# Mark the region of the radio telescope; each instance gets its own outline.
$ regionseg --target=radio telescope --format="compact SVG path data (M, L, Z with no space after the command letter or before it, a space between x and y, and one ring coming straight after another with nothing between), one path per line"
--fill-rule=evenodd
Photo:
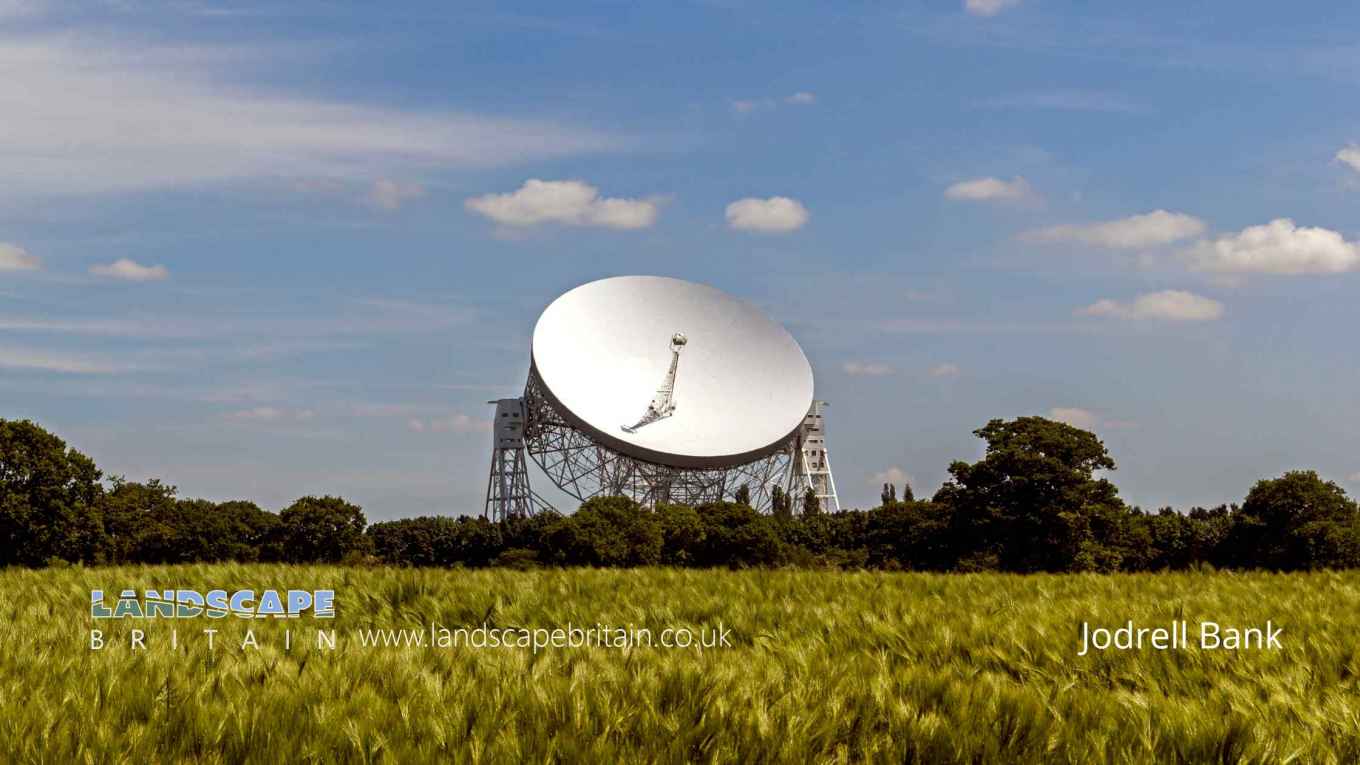
M709 286L666 277L622 276L590 282L564 293L545 309L533 331L529 374L522 397L497 400L485 515L495 521L531 515L550 506L530 488L527 464L530 458L556 486L580 501L603 495L627 495L650 507L659 502L698 504L732 498L745 485L756 508L769 511L777 487L790 495L795 512L810 486L824 509L840 509L825 444L824 402L814 400L812 367L790 333L751 305Z

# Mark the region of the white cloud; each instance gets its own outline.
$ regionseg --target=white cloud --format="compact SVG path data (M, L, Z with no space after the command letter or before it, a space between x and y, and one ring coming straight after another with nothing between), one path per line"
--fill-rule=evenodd
M895 372L894 368L886 364L878 362L868 362L850 361L843 364L842 368L845 373L852 376L885 376L893 374Z
M964 0L964 8L970 14L975 16L986 17L994 16L1006 9L1020 5L1021 0Z
M489 432L492 428L489 417L477 418L461 413L456 413L445 417L438 417L426 419L410 418L407 422L408 429L414 432L428 432L443 433L447 432L460 433L474 433Z
M950 363L942 363L933 367L929 370L929 374L933 377L942 378L960 376L961 370L957 365Z
M1355 171L1360 172L1360 146L1351 144L1336 153L1335 158L1347 165Z
M1360 483L1360 470L1348 476L1347 480L1353 482Z
M264 179L330 177L380 177L391 171L432 166L484 166L623 148L632 141L544 121L502 119L447 111L415 111L353 104L267 90L249 83L249 77L312 65L307 49L257 46L149 46L106 36L7 34L0 37L0 142L4 144L6 181L0 195L85 194Z
M169 272L163 265L145 266L126 258L121 258L109 264L92 266L89 270L91 274L98 276L126 281L142 282L151 281L160 281L168 278Z
M776 196L765 199L753 198L745 198L728 204L725 211L728 226L733 229L766 233L784 233L796 230L805 225L809 218L808 210L799 201L786 197Z
M892 466L883 471L874 473L871 477L871 483L877 487L881 487L885 483L890 483L895 486L899 486L904 483L913 483L912 477L902 469L896 466Z
M1135 215L1126 218L1089 224L1067 224L1054 226L1025 233L1021 238L1032 241L1072 242L1113 249L1138 249L1162 246L1202 234L1206 229L1205 222L1193 216L1159 209L1148 213Z
M292 343L317 338L336 338L336 342L302 342L301 346L315 349L345 347L357 336L437 333L468 325L475 320L475 311L452 303L427 303L385 299L363 298L342 301L320 312L315 308L298 315L262 317L247 310L208 318L192 313L169 314L141 317L100 317L84 319L51 319L38 316L0 315L0 331L39 332L106 337L144 338L233 338L233 346L237 351L250 348L236 344L244 337L261 337L267 340L266 346Z
M9 271L39 270L42 265L40 258L15 245L0 242L0 272Z
M82 356L75 356L16 348L0 348L0 368L35 370L74 374L112 374L134 370L135 366L116 363L101 359Z
M228 415L230 419L241 421L274 421L283 417L283 410L274 407L262 406L233 412Z
M731 101L731 107L734 112L741 115L749 114L758 111L775 108L775 100L768 98L760 99L737 99Z
M1175 289L1140 295L1130 304L1108 299L1104 299L1077 311L1078 316L1099 316L1135 320L1152 319L1170 321L1209 321L1221 318L1225 307L1218 301L1185 291Z
M505 226L523 227L552 223L580 226L597 226L623 230L644 228L652 225L657 218L659 203L654 199L601 198L597 188L578 180L552 181L529 179L516 191L503 194L489 194L468 199L465 208Z
M733 112L740 116L748 115L758 112L769 111L778 108L781 104L793 106L808 106L816 103L816 97L814 93L807 91L799 91L779 99L767 97L740 99L734 99L729 102Z
M1049 411L1049 419L1065 423L1081 429L1090 430L1094 429L1101 420L1096 414L1086 409L1071 407L1055 407Z
M386 211L392 211L401 207L405 202L422 197L426 191L421 185L413 183L405 183L389 179L378 179L372 186L369 193L369 202L373 206Z
M312 419L315 415L314 409L291 409L268 406L259 406L236 411L227 415L229 419L241 422L270 422L304 421Z
M943 192L946 198L959 201L985 201L1018 202L1033 199L1036 195L1030 184L1022 177L1018 176L1009 181L993 177L979 178L952 184Z
M1248 227L1237 233L1221 236L1211 241L1203 241L1186 250L1184 255L1196 270L1224 273L1260 273L1286 275L1342 273L1360 267L1360 244L1346 241L1340 233L1320 227L1297 227L1292 219L1280 218L1265 224Z

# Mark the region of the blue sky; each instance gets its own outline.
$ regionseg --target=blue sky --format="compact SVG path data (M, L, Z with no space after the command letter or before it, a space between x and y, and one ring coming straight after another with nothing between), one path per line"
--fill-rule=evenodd
M1044 413L1095 429L1121 466L1112 477L1131 503L1183 507L1240 500L1254 480L1304 466L1360 491L1360 359L1356 354L1360 132L1360 8L1340 3L1304 14L1272 3L1098 4L997 0L870 4L739 3L407 4L116 2L100 5L0 0L0 416L35 418L117 475L163 478L191 496L252 499L275 510L303 493L343 493L375 518L481 512L490 439L485 402L521 389L533 320L559 292L600 276L651 272L706 282L756 302L789 327L813 361L819 396L831 401L829 445L843 502L867 507L885 476L933 493L951 462L981 453L971 431L992 418Z

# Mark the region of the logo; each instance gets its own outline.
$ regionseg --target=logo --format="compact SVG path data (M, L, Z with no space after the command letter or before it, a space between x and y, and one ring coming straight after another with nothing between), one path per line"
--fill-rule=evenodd
M263 590L257 595L255 590L228 591L216 589L205 592L188 589L145 590L140 596L134 589L122 590L112 606L106 604L103 590L91 590L91 616L95 619L189 619L201 617L216 619L232 615L242 618L297 618L309 612L317 619L330 619L335 617L334 590Z

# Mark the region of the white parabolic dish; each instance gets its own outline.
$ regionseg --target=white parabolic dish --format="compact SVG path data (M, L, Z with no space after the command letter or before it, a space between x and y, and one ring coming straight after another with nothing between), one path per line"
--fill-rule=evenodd
M591 282L569 291L550 304L538 321L532 338L532 364L549 397L561 414L599 443L636 458L681 468L722 468L749 462L775 451L799 428L811 405L814 391L811 366L793 336L755 307L714 288L677 279L651 276L621 276ZM675 413L628 432L623 428L639 422L666 376L671 362L671 338L681 332L688 338L679 359L674 392Z

